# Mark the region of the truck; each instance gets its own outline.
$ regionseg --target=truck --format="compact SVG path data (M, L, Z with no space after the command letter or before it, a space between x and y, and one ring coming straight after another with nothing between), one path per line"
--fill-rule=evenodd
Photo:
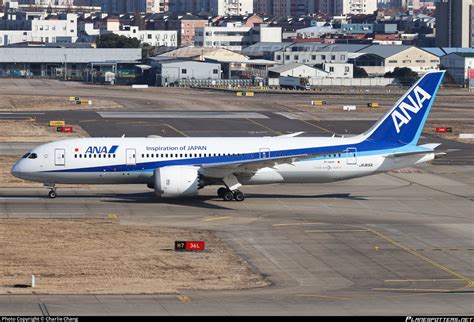
M311 88L309 82L310 81L306 78L302 78L289 76L280 76L279 79L279 83L280 87L284 88L299 89L307 89L307 90Z

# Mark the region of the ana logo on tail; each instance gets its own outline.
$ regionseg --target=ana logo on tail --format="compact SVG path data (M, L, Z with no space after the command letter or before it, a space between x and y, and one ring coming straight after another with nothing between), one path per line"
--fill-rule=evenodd
M397 132L400 133L400 128L404 125L408 124L412 117L407 111L411 111L415 115L423 106L423 102L433 97L420 87L418 85L407 97L411 104L411 105L405 102L400 103L400 104L391 114L392 120ZM415 100L412 95L415 95L416 101Z

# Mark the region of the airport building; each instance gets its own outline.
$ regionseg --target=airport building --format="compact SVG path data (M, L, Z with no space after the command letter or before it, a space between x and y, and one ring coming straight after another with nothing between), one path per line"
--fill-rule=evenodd
M311 78L318 77L327 77L328 73L324 71L304 64L296 63L289 64L271 67L269 70L269 76L272 78L284 76L283 77Z
M150 83L157 86L170 86L189 85L195 81L209 81L221 79L221 65L217 63L204 62L200 61L174 59L167 57L148 58L148 63L152 68L149 72Z
M454 52L441 57L441 64L448 74L452 76L455 82L459 84L465 84L469 78L474 79L474 52Z
M94 73L91 63L108 63L109 67L112 71L113 62L126 61L133 65L140 63L141 55L141 49L137 48L124 48L119 50L106 48L101 49L91 48L60 48L38 47L0 47L0 77L45 77L66 79L73 80L87 80L90 75ZM121 71L116 69L113 73L117 74Z
M412 46L394 45L372 45L355 52L350 55L350 62L355 66L362 68L371 76L383 76L386 72L391 72L397 67L401 68L406 67L420 74L424 74L430 71L435 71L439 70L440 60L436 55L417 47Z

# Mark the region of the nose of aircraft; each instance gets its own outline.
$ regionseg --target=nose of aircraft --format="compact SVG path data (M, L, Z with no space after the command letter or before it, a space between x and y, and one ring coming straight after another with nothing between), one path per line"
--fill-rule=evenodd
M19 178L21 174L21 171L20 166L21 160L20 160L16 162L13 166L11 170L11 174L14 176Z

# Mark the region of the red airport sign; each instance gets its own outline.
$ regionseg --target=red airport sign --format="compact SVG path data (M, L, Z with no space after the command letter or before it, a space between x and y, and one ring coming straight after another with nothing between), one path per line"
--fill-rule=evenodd
M437 133L443 133L452 132L452 128L450 127L437 127L436 130Z
M175 251L204 251L205 249L205 242L201 241L175 241Z
M468 79L474 79L474 70L473 68L469 68L468 71Z
M73 131L73 127L69 126L59 126L61 127L57 127L57 132L61 132L72 133Z

